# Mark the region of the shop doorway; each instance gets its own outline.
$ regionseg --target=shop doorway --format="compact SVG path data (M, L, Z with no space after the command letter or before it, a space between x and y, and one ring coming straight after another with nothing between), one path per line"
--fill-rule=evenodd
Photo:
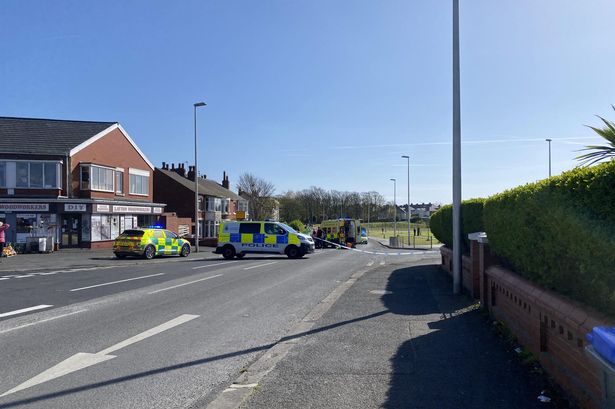
M62 214L61 235L61 248L70 248L79 247L80 243L81 221L81 214L70 215L72 214Z

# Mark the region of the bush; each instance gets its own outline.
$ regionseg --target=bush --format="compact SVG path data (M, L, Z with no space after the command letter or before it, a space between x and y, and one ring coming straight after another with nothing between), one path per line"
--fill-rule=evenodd
M486 199L477 198L463 201L461 205L461 218L463 245L462 251L468 254L470 247L468 237L469 233L484 231L483 220L483 206ZM447 246L452 248L453 239L452 224L452 204L443 206L431 216L430 223L430 227L431 231L436 238Z
M615 161L588 168L578 168L558 176L503 192L488 199L484 207L484 222L491 249L517 272L540 285L589 305L607 314L615 315Z
M305 229L305 225L298 219L296 219L287 224L298 232L303 232Z

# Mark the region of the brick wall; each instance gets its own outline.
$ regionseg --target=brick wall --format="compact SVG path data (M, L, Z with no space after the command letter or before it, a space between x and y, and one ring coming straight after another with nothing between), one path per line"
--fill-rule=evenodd
M472 296L478 299L479 295L479 280L478 267L475 268L474 265L478 266L478 262L472 260L477 260L467 255L462 255L462 275L461 279L464 290ZM441 267L452 276L453 266L453 253L451 249L443 245L440 249L442 260Z

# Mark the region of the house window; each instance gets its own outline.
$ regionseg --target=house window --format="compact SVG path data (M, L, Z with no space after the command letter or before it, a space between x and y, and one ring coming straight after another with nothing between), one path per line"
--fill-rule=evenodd
M237 204L237 211L246 212L248 211L248 201L244 200L239 200Z
M116 176L116 185L115 183L116 189L116 193L119 194L123 194L124 191L123 186L123 182L124 174L123 170L116 170L115 174Z
M206 221L205 224L205 231L203 232L203 236L206 237L218 237L218 232L220 223L217 221Z
M96 165L81 165L81 190L90 190L110 192L114 192L114 169L109 168Z
M81 190L88 190L90 187L90 167L88 166L81 166L81 170L80 183Z
M222 207L222 199L214 197L206 197L206 203L207 207L206 210L209 211L221 211Z
M6 162L0 162L0 187L5 187L7 186L6 181Z
M15 186L19 188L48 189L55 189L59 188L58 172L59 162L35 162L19 161L15 163L16 176ZM0 186L7 185L6 176L6 163L0 164Z
M221 209L222 213L228 213L229 211L229 207L230 199L222 199L222 205Z
M149 193L149 171L145 171L136 169L129 169L129 193L134 195L138 195L147 196Z

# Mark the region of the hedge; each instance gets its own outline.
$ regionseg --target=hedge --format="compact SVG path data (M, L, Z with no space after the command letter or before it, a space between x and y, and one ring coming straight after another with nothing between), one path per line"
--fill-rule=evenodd
M485 199L477 198L463 201L461 205L461 217L463 245L462 251L468 254L470 247L468 237L468 233L480 232L484 231L483 220L483 207ZM430 228L432 233L439 241L452 248L453 239L452 236L452 205L443 206L431 216L430 223Z
M488 198L484 207L484 225L492 251L515 271L538 284L591 306L607 314L615 315L615 161L587 168L578 168L556 177L512 189Z

